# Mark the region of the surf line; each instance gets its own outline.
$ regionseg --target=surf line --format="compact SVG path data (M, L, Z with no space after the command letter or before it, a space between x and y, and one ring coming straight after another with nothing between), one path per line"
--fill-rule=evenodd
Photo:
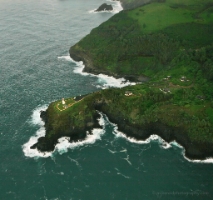
M74 73L79 74L83 76L89 76L98 78L99 82L100 83L95 86L98 88L107 89L105 88L113 87L120 88L131 85L135 85L138 83L134 82L131 82L127 80L124 78L116 78L112 76L110 76L103 74L99 73L101 74L95 75L90 73L84 72L83 71L85 67L83 61L74 61L69 55L67 56L62 56L58 57L58 59L63 60L74 63L76 66L73 71Z
M62 137L58 139L58 142L52 152L41 152L37 149L31 149L30 147L37 143L39 138L45 136L46 132L44 125L44 123L40 117L40 112L47 109L47 105L43 106L40 106L34 110L30 121L29 120L30 125L35 126L39 126L39 129L37 130L35 135L31 136L29 140L24 144L22 145L22 149L24 154L26 157L37 158L41 157L45 158L50 157L54 157L55 153L59 153L60 155L65 153L68 152L68 149L73 149L78 148L82 146L93 144L98 140L101 140L102 135L105 133L105 122L103 118L103 116L100 112L100 117L98 120L99 125L103 127L101 128L96 128L92 129L92 134L87 134L86 138L84 140L75 142L70 142L70 138L68 137Z
M115 137L119 138L123 138L132 143L141 144L147 144L153 141L158 141L159 145L164 149L168 149L175 146L181 149L182 150L182 154L184 158L185 159L190 162L197 163L201 163L212 164L213 162L213 158L211 158L211 157L204 160L192 159L187 158L185 155L185 150L183 146L179 144L175 141L168 143L163 139L160 136L156 135L150 135L150 137L145 140L136 140L135 138L129 137L125 134L122 132L118 130L118 125L114 123L110 122L106 114L102 113L102 114L107 121L107 123L111 124L114 128L113 130Z
M118 130L118 126L115 124L109 121L108 117L104 114L102 112L102 115L104 115L109 123L110 123L115 127L114 130L116 137L122 137L129 141L130 142L140 144L147 144L151 142L152 141L158 140L159 144L161 144L161 147L165 149L171 148L172 146L176 146L182 149L182 154L185 159L190 162L197 163L213 163L213 158L208 158L204 160L192 160L186 157L185 154L185 149L179 144L175 141L168 143L159 136L157 135L152 135L148 138L145 140L137 140L133 138L131 138L127 136L123 133L119 131ZM133 83L127 82L129 83L124 83L124 80L126 79L116 79L114 77L110 77L106 75L101 74L97 75L86 73L88 72L83 72L83 70L85 66L82 61L77 62L73 60L70 56L62 56L58 58L61 59L66 59L64 60L70 61L76 64L78 66L74 69L74 73L76 73L86 76L84 75L89 75L100 78L104 78L107 80L108 77L111 80L115 80L115 82L108 82L108 85L111 87L124 87L128 85L134 85L137 83ZM112 83L116 83L117 84L112 84ZM106 87L102 88L105 89L105 88Z

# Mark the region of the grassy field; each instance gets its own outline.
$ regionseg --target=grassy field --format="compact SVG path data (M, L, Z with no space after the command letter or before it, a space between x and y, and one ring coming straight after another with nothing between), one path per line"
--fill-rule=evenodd
M112 17L112 18L91 31L91 33L84 38L78 43L72 47L72 51L76 51L83 52L91 58L94 68L100 70L107 71L115 74L126 75L142 75L153 76L156 72L160 72L163 70L168 70L173 65L180 66L180 56L184 57L184 54L188 54L190 50L198 51L202 48L208 45L212 45L213 37L213 25L212 4L207 0L200 1L202 0L192 1L193 0L184 1L168 0L162 3L155 2L132 10L124 11ZM182 64L187 65L187 60L182 59Z
M212 36L213 8L213 2L211 3L207 0L190 0L186 1L180 0L168 0L163 3L154 3L143 6L133 10L128 13L129 17L134 18L132 19L137 20L141 28L142 33L145 34L152 33L158 31L162 31L176 38L175 36L179 36L179 38L189 41L193 38L192 43L196 43L207 44L208 42L212 42L213 37ZM164 31L162 30L167 29Z

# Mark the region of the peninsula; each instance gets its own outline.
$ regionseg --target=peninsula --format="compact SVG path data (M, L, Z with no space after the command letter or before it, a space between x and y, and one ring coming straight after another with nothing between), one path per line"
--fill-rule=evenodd
M110 121L118 125L118 129L130 137L143 140L155 133L168 142L175 140L184 147L186 156L192 159L205 159L213 156L213 39L213 4L206 0L146 0L120 0L125 9L94 29L80 41L70 48L70 56L76 61L83 61L85 65L84 71L96 74L102 73L116 77L123 77L138 84L122 88L112 88L100 91L81 97L65 99L66 109L62 105L61 100L50 104L47 110L41 113L41 117L45 121L46 135L39 140L32 148L36 148L41 151L52 151L59 138L63 136L69 136L71 141L83 140L87 134L92 134L91 130L95 127L99 127L98 121L99 115L97 110L107 115Z

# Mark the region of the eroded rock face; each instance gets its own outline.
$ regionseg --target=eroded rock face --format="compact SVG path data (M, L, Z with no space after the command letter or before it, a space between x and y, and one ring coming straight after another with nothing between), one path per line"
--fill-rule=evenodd
M112 5L108 5L105 3L103 4L96 10L95 11L95 12L106 11L112 11L113 9Z

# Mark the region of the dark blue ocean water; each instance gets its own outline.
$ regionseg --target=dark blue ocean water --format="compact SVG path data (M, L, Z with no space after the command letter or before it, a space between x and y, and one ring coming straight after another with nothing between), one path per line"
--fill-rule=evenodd
M116 125L111 124L104 115L102 121L105 125L103 130L95 130L93 136L83 143L72 144L62 143L55 152L48 157L35 156L33 152L28 151L27 144L35 139L36 134L43 134L42 124L38 116L39 111L51 102L61 98L80 95L98 90L106 84L119 84L115 80L101 76L98 77L77 73L82 65L70 61L68 54L68 49L93 29L116 13L101 13L95 14L90 12L101 4L104 0L0 0L0 200L37 200L41 199L56 200L88 200L101 199L108 200L115 199L121 200L126 199L130 200L179 199L213 199L213 163L194 163L185 159L180 148L173 144L171 148L164 149L157 140L144 144L126 138L116 131ZM71 148L66 148L66 144Z

